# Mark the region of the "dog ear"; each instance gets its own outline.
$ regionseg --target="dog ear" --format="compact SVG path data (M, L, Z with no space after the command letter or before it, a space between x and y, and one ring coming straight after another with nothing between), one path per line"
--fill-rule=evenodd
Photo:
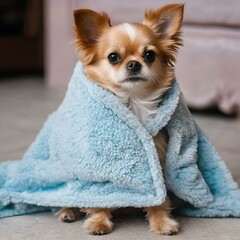
M73 11L74 21L75 27L74 27L76 35L76 45L80 52L80 56L81 60L85 63L89 63L93 60L94 56L93 49L92 49L100 36L104 29L110 27L110 20L108 15L104 12L100 13L87 9L81 9Z
M175 62L175 55L177 51L178 47L182 45L181 33L180 29L182 24L184 9L184 5L182 4L170 4L156 10L149 10L145 12L145 16L143 24L147 26L152 29L153 33L154 32L161 42L161 44L166 51L168 51L168 54L170 58L169 60Z
M100 13L87 9L78 9L80 10L76 10L73 12L75 25L75 29L79 37L87 43L94 43L98 38L105 27L109 27L110 25L110 20L106 12Z

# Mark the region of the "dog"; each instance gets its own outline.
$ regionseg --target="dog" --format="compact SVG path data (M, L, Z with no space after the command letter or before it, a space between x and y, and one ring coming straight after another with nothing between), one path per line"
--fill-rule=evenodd
M76 39L76 45L79 52L80 61L83 65L84 71L88 78L117 96L137 117L140 122L145 125L154 117L166 91L170 88L174 77L174 68L178 48L182 45L181 30L184 8L184 4L170 4L158 9L146 11L143 23L125 23L112 26L108 14L104 12L100 13L86 9L75 10L73 14L74 16ZM179 224L171 216L171 203L168 196L162 206L145 207L146 214L149 221L149 230L164 235L170 235L178 233L179 229ZM111 233L113 226L111 219L111 209L90 208L88 209L81 209L88 217L84 224L84 226L90 234L102 234ZM168 143L168 136L164 131L160 131L154 139L161 165L163 166ZM58 214L59 220L67 222L73 222L76 218L75 209L69 208L62 208Z

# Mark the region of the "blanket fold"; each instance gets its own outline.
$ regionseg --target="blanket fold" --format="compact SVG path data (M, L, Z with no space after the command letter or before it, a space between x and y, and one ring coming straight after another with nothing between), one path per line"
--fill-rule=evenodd
M176 81L166 93L154 119L145 126L141 124L133 113L114 95L88 79L84 74L82 66L78 63L71 78L65 98L57 110L49 116L40 132L25 154L21 161L10 161L0 164L0 217L5 217L52 209L56 207L124 207L128 206L141 207L160 205L165 199L167 190L173 194L173 201L182 203L175 209L182 214L192 216L210 217L219 216L240 216L240 191L222 160L204 134L194 121L185 103ZM152 138L164 127L169 136L169 141L165 166L161 168L156 149Z

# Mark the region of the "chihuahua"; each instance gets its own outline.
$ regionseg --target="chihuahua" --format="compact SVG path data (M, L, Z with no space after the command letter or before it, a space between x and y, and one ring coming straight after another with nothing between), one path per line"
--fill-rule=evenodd
M143 23L125 23L111 26L109 17L105 12L101 13L86 9L82 9L74 11L74 15L76 38L76 45L79 51L80 60L83 65L84 71L88 78L117 96L137 117L140 122L145 125L154 117L167 89L171 87L172 82L174 78L174 66L176 59L176 54L178 49L182 44L181 33L184 5L180 4L170 4L158 9L146 11ZM179 230L179 225L171 216L171 204L168 196L162 206L154 206L145 208L149 222L149 230L159 234L168 235L176 234ZM84 224L85 227L90 234L105 234L111 232L113 227L111 220L111 209L93 208L81 209L81 211L86 212L88 217ZM168 136L164 131L160 131L154 139L161 165L163 166L168 143ZM59 213L59 219L63 221L70 222L76 220L76 214L72 208L63 208Z

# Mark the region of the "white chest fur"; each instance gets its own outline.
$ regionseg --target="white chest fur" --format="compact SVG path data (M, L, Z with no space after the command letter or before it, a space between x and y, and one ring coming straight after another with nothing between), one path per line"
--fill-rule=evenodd
M129 108L137 117L142 124L145 125L156 115L157 111L157 109L161 101L162 94L168 89L166 88L163 89L159 89L151 93L150 95L146 96L141 95L136 93L127 93L121 92L117 94L120 98L124 104L126 104Z
M129 100L128 104L129 108L137 117L142 124L146 125L150 120L152 118L156 115L157 109L157 104L153 103L155 102L150 102L145 100L134 98L129 98Z

